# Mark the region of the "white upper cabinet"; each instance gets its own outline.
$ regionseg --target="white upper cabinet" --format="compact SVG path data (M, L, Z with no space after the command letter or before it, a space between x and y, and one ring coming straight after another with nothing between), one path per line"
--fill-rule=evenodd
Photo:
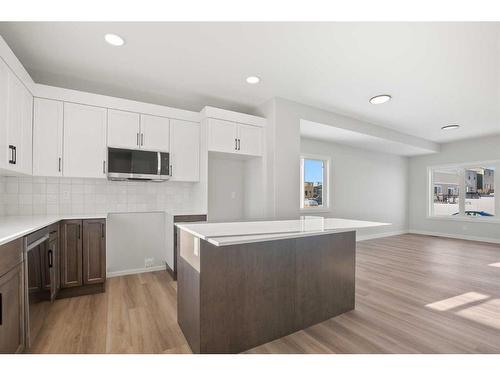
M236 123L231 121L215 119L208 119L208 150L226 153L239 154L251 156L262 156L262 134L263 130L261 127Z
M33 143L33 174L36 176L63 176L62 168L63 146L63 102L59 101L39 98L34 98Z
M5 169L10 159L10 151L8 147L7 136L7 123L8 101L8 82L9 76L8 67L0 59L0 168Z
M237 152L242 154L249 155L260 156L262 153L261 142L262 144L262 128L254 126L239 124L238 127L238 148Z
M172 181L199 181L200 153L200 124L191 122L179 120L171 120L170 125L170 158Z
M68 103L64 103L64 143L63 166L64 176L71 177L106 178L106 139L107 109L98 107Z
M160 151L169 152L169 146L170 122L169 118L140 114L140 126L141 130L140 137L140 147L143 149L153 151Z
M137 113L109 109L108 112L107 135L107 146L117 148L137 149L140 148L140 136L141 132L140 127L140 115Z
M15 174L32 174L32 121L33 97L29 91L17 77L15 76L7 65L0 61L0 145L1 149L0 158L0 167L5 171Z
M237 124L233 122L223 120L215 119L208 119L208 151L214 151L228 153L235 153L237 150Z

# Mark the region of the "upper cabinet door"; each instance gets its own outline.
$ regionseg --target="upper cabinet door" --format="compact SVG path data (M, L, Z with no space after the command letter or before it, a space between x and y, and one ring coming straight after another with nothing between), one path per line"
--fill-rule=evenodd
M33 97L29 91L19 79L15 76L7 65L0 61L0 168L5 170L28 175L32 175L32 123Z
M208 119L208 151L213 151L229 153L237 153L237 124L229 121L214 119Z
M0 79L2 102L0 110L0 120L4 121L0 126L2 129L2 157L2 165L5 169L25 174L32 175L32 122L33 96L17 77L12 73L8 67L3 65Z
M34 103L33 144L33 174L36 176L62 176L63 128L63 102L54 100L35 98Z
M9 69L5 63L0 58L0 168L4 169L8 167L11 152L8 146L7 137L7 129L8 103L8 89Z
M21 158L21 172L25 174L32 175L33 173L32 161L33 149L33 97L30 91L22 84L22 101L20 105L22 113L22 137L20 154Z
M140 147L145 150L169 152L169 138L170 130L169 132L170 120L167 118L149 115L140 115L140 126L141 130L140 139Z
M138 149L140 146L140 115L137 113L123 111L108 109L107 136L107 146L117 148Z
M258 156L262 156L262 128L254 126L239 124L238 127L238 153L246 155Z
M191 122L179 120L171 120L170 127L170 155L172 170L172 181L199 181L200 147L200 124Z
M64 145L63 168L64 176L71 177L106 178L106 124L107 110L104 108L75 104L69 103L64 103Z

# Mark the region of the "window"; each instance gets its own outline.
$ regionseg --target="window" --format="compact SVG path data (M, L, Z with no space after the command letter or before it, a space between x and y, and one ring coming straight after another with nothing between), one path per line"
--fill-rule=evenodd
M481 217L486 218L495 216L495 166L488 163L472 165L442 168L430 168L431 188L431 193L430 216L436 216L469 217Z
M328 195L329 159L326 157L310 155L303 155L301 158L301 175L300 188L301 192L300 201L300 208L306 210L329 209Z
M459 213L460 179L460 171L457 169L450 168L448 169L436 169L432 171L432 179L434 191L433 198L433 214L437 216L445 216L454 215Z

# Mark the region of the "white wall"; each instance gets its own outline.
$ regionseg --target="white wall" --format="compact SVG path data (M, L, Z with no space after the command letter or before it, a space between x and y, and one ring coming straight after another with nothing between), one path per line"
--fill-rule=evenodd
M109 214L107 220L107 272L110 276L140 272L146 270L145 260L148 258L152 260L151 269L165 269L166 252L165 235L165 214L162 212L152 212L150 213L123 213Z
M240 221L244 219L244 205L245 185L244 181L245 167L245 161L231 156L221 156L210 152L208 159L208 212L209 220L221 222L226 221Z
M410 231L433 234L437 234L458 237L487 240L500 243L500 223L491 223L431 218L427 218L428 196L427 168L431 166L437 166L456 163L464 163L485 161L500 160L500 136L492 136L464 141L442 144L440 153L431 155L412 157L409 162L409 223ZM498 191L500 184L500 173L495 173L495 183ZM497 192L496 212L500 212L500 200Z
M322 216L386 222L392 223L391 226L360 231L358 235L359 239L370 235L406 232L408 228L408 218L407 214L408 202L408 159L405 157L360 149L333 143L307 139L301 139L301 153L318 154L330 157L330 211L326 213L318 213ZM299 204L299 194L295 198L295 205Z
M275 98L259 107L259 113L267 118L267 126L268 138L266 146L268 155L267 166L268 180L266 194L268 198L268 216L280 219L295 218L300 215L299 202L300 186L299 181L299 167L301 148L300 123L302 119L333 126L338 126L344 129L366 132L370 134L391 139L418 146L433 148L432 142L416 139L388 129L344 116L280 98ZM400 206L401 212L396 221L395 228L385 228L389 231L398 230L405 227L405 223L401 218L407 214L406 205ZM398 194L405 190L407 175L400 175L405 169L399 165ZM361 166L359 173L371 173L365 169L370 167L362 157L356 158ZM376 217L367 210L366 215L358 217L362 219L370 217L374 220L381 221L383 217ZM337 199L350 199L351 195L344 197L342 192L338 192ZM369 156L377 153L365 153ZM342 159L347 163L349 158ZM389 155L387 160L393 160ZM401 197L397 195L398 202ZM341 211L349 214L351 212Z

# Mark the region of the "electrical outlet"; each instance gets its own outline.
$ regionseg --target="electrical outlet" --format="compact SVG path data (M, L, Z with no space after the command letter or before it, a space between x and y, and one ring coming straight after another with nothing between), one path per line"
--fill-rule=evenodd
M145 268L149 268L153 267L154 262L154 258L145 258Z

